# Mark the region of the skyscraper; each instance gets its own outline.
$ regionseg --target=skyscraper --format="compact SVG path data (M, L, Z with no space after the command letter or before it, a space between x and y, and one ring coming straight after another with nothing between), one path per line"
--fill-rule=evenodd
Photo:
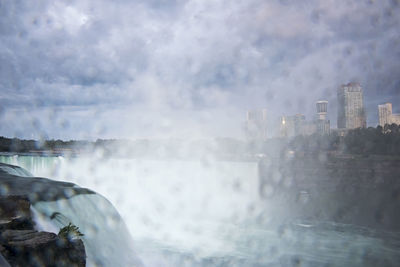
M400 125L400 114L393 114L392 111L392 104L390 103L384 103L386 104L378 105L379 117L379 125L383 127L387 124L389 124L389 125L394 123Z
M392 122L392 104L390 103L384 103L386 104L378 105L379 117L379 125L383 127L386 125L384 124L391 124Z
M247 111L247 118L245 127L247 139L258 139L265 140L267 137L267 111L266 109L262 109L260 110L253 110Z
M394 123L398 125L400 125L400 114L392 114L392 123Z
M316 105L317 111L316 125L316 129L317 133L322 134L329 134L330 132L330 122L327 118L328 105L328 101L317 101Z
M345 129L366 128L366 119L365 112L363 104L363 95L362 88L359 83L352 82L345 85L340 86L337 93L338 99L338 112L337 125L339 129Z

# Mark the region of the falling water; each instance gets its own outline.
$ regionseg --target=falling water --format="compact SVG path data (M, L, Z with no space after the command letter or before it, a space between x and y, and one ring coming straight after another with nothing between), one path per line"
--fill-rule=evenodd
M0 161L18 165L27 169L35 175L73 182L81 186L90 188L105 196L115 206L122 216L133 239L135 252L146 266L300 266L320 266L327 262L332 266L395 266L400 260L399 246L400 242L400 233L385 233L351 225L314 221L295 221L272 225L269 220L277 216L269 209L273 204L259 197L258 190L259 185L257 164L253 162L185 161L172 160L168 161L91 157L66 158L62 157L7 156L2 155ZM55 209L58 205L45 203L36 206L38 210L46 211ZM76 198L73 207L84 207L87 200ZM74 209L65 211L70 217L82 217L84 212L79 212L74 215ZM89 234L90 227L80 226L79 218L73 221ZM100 225L106 222L108 215L104 214L104 222L99 218L93 218Z

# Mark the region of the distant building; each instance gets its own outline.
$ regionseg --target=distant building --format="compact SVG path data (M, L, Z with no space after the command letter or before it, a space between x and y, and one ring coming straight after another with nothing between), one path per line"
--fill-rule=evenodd
M251 110L247 111L247 113L245 125L246 137L249 139L258 139L263 140L267 139L267 111L266 109L263 109L259 110Z
M316 120L315 124L316 126L316 132L322 135L329 134L330 134L330 121L328 120Z
M297 114L293 116L282 116L281 118L280 135L283 137L292 137L300 135L311 135L316 133L323 134L330 134L330 122L327 118L328 105L328 101L318 101L316 104L317 111L317 115L315 119L311 121L306 121L304 114Z
M338 112L337 125L339 129L345 129L366 128L366 119L364 107L363 102L363 93L362 88L359 83L352 83L340 86L337 93L338 99Z
M317 101L316 106L318 118L316 119L325 120L326 120L327 116L328 106L328 101Z
M379 125L383 127L387 124L389 124L389 125L394 123L400 125L400 114L393 114L392 111L392 104L390 103L384 103L386 104L378 105L379 119Z
M315 131L320 134L329 134L330 132L330 120L327 119L328 103L328 101L317 101L316 105L317 111L317 117L315 123L315 127L316 127Z
M281 136L284 137L292 137L303 134L305 122L305 116L302 114L297 114L293 116L282 116L281 119L281 124L280 128Z
M306 121L303 125L301 134L307 136L307 135L311 135L317 132L318 131L317 127L317 123L316 125L315 121Z
M400 125L400 114L392 114L392 123L394 123L398 125Z
M391 124L392 122L392 104L390 103L384 103L386 104L378 105L379 119L379 125L383 127L386 125L384 124Z

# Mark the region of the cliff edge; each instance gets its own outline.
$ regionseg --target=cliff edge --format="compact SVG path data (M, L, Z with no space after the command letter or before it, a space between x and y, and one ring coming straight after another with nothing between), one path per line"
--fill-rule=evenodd
M73 188L74 184L62 183L43 178L24 177L19 175L30 175L25 171L18 167L5 164L0 164L0 266L73 266L80 267L86 265L86 256L84 244L81 239L62 236L55 233L36 230L31 210L32 201L36 201L42 199L56 199L61 196L62 188L70 187ZM54 183L55 190L49 192L48 188L50 183ZM78 193L80 189L75 190L74 188L71 194Z

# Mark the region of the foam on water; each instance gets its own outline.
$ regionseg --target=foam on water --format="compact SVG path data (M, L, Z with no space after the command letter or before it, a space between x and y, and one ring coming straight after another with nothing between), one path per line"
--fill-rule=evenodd
M167 161L124 159L103 159L87 157L74 158L52 157L20 157L13 157L13 162L32 171L35 176L42 176L75 183L83 187L89 188L105 196L118 210L128 226L129 231L136 241L145 240L153 240L164 245L190 251L196 251L200 255L208 256L217 255L225 255L232 250L231 245L220 239L216 238L220 230L219 223L240 222L255 211L256 204L259 200L258 193L258 173L257 164L253 162L239 162L235 163L211 161Z

